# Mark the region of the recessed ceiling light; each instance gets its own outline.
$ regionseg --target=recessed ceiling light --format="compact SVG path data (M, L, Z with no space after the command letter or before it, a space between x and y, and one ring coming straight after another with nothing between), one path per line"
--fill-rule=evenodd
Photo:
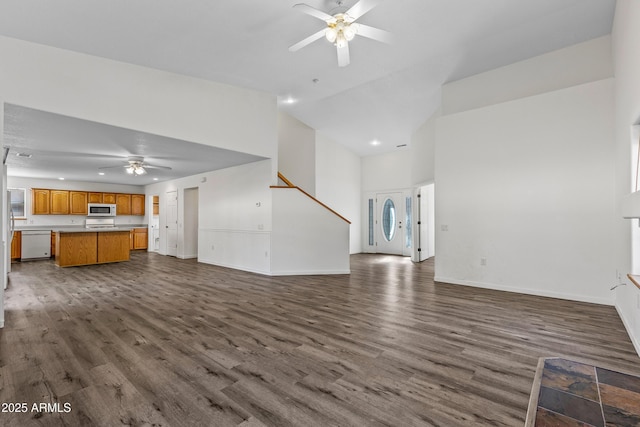
M102 172L97 173L102 176L105 175L105 174L106 173Z
M288 97L282 100L283 105L284 104L288 104L289 105L293 104L297 102L297 100L290 96L288 96Z
M374 140L369 143L373 146L377 146L381 145L381 142L378 140Z
M158 179L157 177L152 179L155 181L159 180Z
M65 178L64 177L60 177L57 179L61 180L65 180Z

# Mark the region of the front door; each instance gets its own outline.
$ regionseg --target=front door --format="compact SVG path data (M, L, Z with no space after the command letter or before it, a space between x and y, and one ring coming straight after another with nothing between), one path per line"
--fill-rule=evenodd
M404 234L403 225L404 211L402 201L402 193L383 193L376 195L377 213L377 245L376 252L398 255L402 255L403 251L403 238Z

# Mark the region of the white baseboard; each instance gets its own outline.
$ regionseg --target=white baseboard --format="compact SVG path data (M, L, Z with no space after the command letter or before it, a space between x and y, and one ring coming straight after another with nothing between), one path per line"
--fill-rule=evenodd
M505 286L488 283L469 281L436 276L434 279L435 282L441 282L445 283L475 287L494 290L525 294L546 297L597 304L603 305L614 306L614 301L602 298L586 297L582 295L577 295L546 291L535 289Z
M302 275L337 275L350 274L350 269L346 270L308 270L296 271L272 271L269 275L275 276L279 276Z
M640 342L636 339L632 333L632 330L631 325L628 324L627 320L620 309L618 305L616 303L615 307L621 320L634 347L639 357L640 355Z
M185 255L179 256L176 258L183 259L191 259L196 258L199 256L196 254L192 254L190 255Z
M259 274L264 275L271 275L270 271L265 271L261 270L248 268L244 266L235 265L222 263L212 260L204 258L198 258L198 262L228 268Z

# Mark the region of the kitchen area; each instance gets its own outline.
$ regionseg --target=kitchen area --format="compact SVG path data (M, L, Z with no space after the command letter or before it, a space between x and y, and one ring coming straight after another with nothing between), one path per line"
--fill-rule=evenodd
M61 185L32 187L29 179L9 178L9 195L11 202L13 237L11 241L11 262L18 262L53 259L58 266L65 267L115 262L129 261L130 251L147 251L154 232L149 233L149 223L156 224L159 211L158 196L148 198L137 189L124 188L130 192L97 191L91 183L65 183ZM41 181L34 184L47 184Z

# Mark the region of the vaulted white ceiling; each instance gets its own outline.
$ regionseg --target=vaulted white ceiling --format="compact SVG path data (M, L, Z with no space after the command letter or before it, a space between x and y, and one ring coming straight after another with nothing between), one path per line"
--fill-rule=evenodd
M350 43L351 65L338 68L335 47L323 38L295 53L288 52L288 47L322 28L323 22L292 8L299 0L185 0L180 2L169 0L3 0L0 4L0 35L272 93L279 96L279 108L361 155L370 155L395 149L397 145L410 144L410 136L439 106L441 84L610 33L616 0L381 0L377 6L358 20L362 23L387 30L393 34L394 42L388 45L358 36ZM305 0L308 5L330 13L338 6L333 0ZM357 0L343 0L342 9L352 6ZM375 148L369 144L375 139L383 143ZM287 105L287 98L296 101Z

